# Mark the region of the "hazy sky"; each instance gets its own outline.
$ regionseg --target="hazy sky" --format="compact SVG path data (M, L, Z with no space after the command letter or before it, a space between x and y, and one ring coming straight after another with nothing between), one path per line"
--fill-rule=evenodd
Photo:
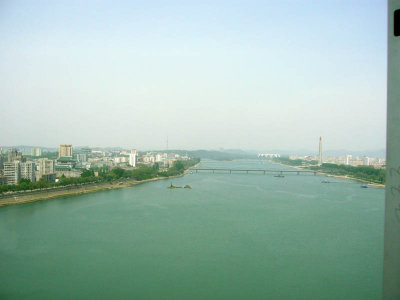
M385 148L386 104L386 1L361 0L357 1L294 1L99 1L0 1L0 145L31 145L54 146L63 143L94 146L118 146L141 149L165 149L167 134L170 148L198 149L236 148L249 149L317 149L319 136L323 136L325 149L344 148L354 150Z

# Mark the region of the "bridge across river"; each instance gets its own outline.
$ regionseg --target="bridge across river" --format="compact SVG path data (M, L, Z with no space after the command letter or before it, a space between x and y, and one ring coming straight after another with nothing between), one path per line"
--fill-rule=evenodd
M201 171L208 171L213 173L218 172L225 172L231 174L237 172L249 174L250 173L255 173L272 174L283 175L284 173L289 174L298 174L296 175L305 174L311 174L316 175L317 173L316 171L306 170L289 170L269 169L241 169L219 168L196 168L191 170L197 173Z

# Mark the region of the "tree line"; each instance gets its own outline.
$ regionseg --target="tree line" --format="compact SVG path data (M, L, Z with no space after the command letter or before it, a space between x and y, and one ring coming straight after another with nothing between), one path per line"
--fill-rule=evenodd
M18 185L0 185L0 193L16 191L34 190L61 186L76 185L90 183L109 182L120 179L134 179L140 181L160 177L169 177L183 174L185 170L197 164L201 159L196 158L185 161L175 161L172 167L165 171L160 171L158 162L151 167L141 167L136 169L130 170L123 169L118 167L116 168L102 167L92 168L83 172L80 177L66 177L63 175L59 178L58 182L48 182L42 178L38 181L32 182L28 179L21 179ZM99 176L94 176L96 171Z
M307 161L300 159L291 160L287 157L279 157L272 160L286 165L293 166L302 166L309 169L316 171L320 171L326 173L334 175L343 176L347 175L357 179L365 180L371 182L381 184L385 184L386 174L385 169L378 169L371 166L359 166L341 165L329 163L324 163L318 167L318 161Z
M287 165L294 166L313 165L319 164L318 163L318 161L314 160L308 161L301 159L291 159L288 157L275 157L274 156L273 161Z
M385 184L386 174L386 169L378 169L371 166L357 166L341 165L325 163L320 166L311 166L310 169L313 170L320 171L334 175L340 175L338 176L348 175L354 178L369 181L374 183Z

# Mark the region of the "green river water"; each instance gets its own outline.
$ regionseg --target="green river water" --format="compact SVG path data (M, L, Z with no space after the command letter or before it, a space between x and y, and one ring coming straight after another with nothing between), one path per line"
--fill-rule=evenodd
M127 188L0 208L0 299L363 299L381 299L383 244L384 190L375 188L362 189L355 181L330 178L337 183L322 184L325 177L309 175L288 175L282 178L259 174L226 174L203 172L174 179L151 182ZM236 168L289 169L282 166L248 160L229 162L202 161L201 167ZM190 185L193 189L166 189L172 183L179 186Z

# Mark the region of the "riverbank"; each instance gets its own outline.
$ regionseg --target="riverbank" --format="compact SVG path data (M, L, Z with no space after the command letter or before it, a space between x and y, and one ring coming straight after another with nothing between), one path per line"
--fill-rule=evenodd
M379 188L385 188L385 185L376 183L370 181L357 178L347 175L337 175L324 172L315 170L313 170L298 166L294 166L283 164L284 163L274 162L272 160L272 163L287 167L288 167L300 170L309 170L318 174L323 175L328 177L341 178L341 179L354 180L364 183L368 184L367 185Z
M91 184L68 186L50 189L29 191L5 195L0 198L0 207L2 206L15 205L53 199L57 198L73 196L107 190L118 189L149 182L174 178L181 177L187 174L192 169L199 165L199 163L185 170L183 174L167 177L157 177L138 181L134 179L123 179L110 182L91 183Z

